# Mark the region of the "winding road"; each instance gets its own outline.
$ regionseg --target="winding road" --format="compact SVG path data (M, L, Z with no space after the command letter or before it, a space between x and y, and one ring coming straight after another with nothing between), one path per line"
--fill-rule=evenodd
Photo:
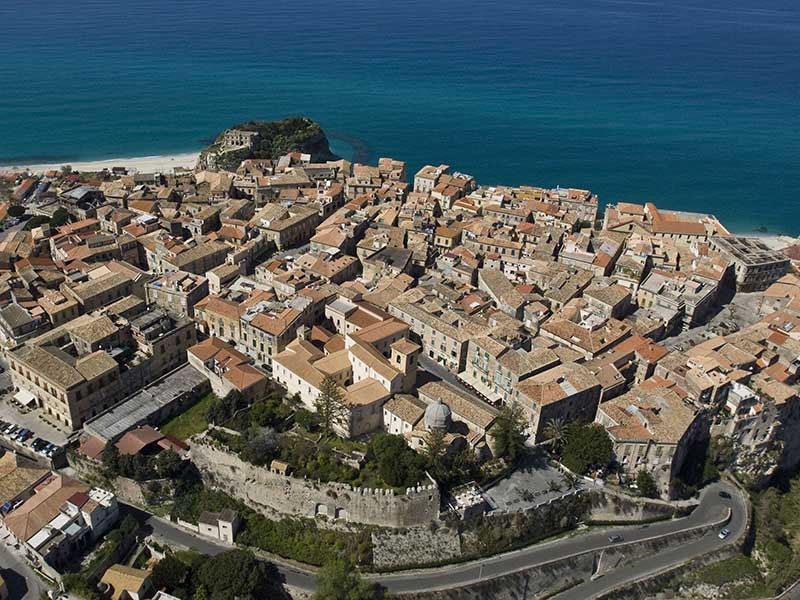
M623 548L627 543L672 535L685 530L715 523L725 518L730 508L730 521L726 526L732 533L726 540L719 539L717 527L710 531L701 538L617 569L592 582L587 582L557 595L560 600L592 598L625 583L647 576L692 557L701 555L737 540L745 531L747 505L737 490L726 483L717 483L707 487L702 493L699 506L687 517L640 526L619 527L562 538L485 559L437 568L367 576L370 580L397 594L414 593L462 587L589 551L600 550L607 547ZM187 532L162 519L129 507L151 528L154 536L167 543L192 548L211 555L226 551L229 547ZM315 585L313 571L281 561L274 563L288 585L306 590L313 590ZM622 543L610 544L607 537L612 534L620 534L623 538ZM723 490L731 494L730 500L718 494Z

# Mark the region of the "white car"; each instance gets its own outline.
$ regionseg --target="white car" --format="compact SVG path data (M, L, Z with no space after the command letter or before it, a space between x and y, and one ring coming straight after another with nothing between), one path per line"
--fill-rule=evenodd
M723 528L719 533L719 538L724 540L725 539L731 534L730 530L726 528Z

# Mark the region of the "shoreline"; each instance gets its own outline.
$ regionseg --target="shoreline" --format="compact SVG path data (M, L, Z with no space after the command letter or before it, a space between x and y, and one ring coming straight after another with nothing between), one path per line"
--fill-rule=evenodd
M175 167L194 168L201 152L196 151L166 155L159 155L136 157L103 159L88 161L71 161L65 160L58 163L45 163L10 165L0 165L0 174L5 174L26 171L34 173L42 173L49 170L58 170L64 165L69 165L75 170L81 172L96 172L105 169L110 170L114 167L124 167L135 172L166 172L171 173Z
M172 154L122 158L101 159L86 161L62 161L58 163L44 163L9 165L0 165L0 175L27 171L37 174L41 174L49 170L58 170L64 165L70 165L75 171L84 172L97 172L106 169L110 170L114 167L124 167L133 172L145 173L150 172L172 173L175 167L194 169L201 151ZM756 232L752 231L730 231L734 235L757 238L765 242L772 250L778 250L796 243L800 243L800 236L793 236L789 234L774 232ZM338 135L330 136L350 145L350 141Z

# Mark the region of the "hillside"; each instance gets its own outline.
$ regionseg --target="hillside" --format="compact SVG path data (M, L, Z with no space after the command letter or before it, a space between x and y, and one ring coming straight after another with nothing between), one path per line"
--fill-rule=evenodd
M315 162L339 159L331 152L326 134L318 123L307 117L293 117L277 121L250 121L232 126L230 129L258 132L259 137L253 148L240 148L232 150L224 150L223 141L226 130L217 135L214 142L200 153L199 166L212 167L228 170L235 170L243 160L254 158L263 159L275 159L289 152L298 152L310 154Z

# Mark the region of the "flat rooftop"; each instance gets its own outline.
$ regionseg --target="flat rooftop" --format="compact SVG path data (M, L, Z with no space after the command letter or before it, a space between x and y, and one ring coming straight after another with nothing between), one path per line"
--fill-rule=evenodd
M789 265L789 258L780 252L773 250L762 241L756 238L733 236L712 236L711 241L723 251L729 253L733 259L747 266L753 266L773 263L784 264Z
M193 391L199 386L207 384L207 378L192 366L186 364L139 391L83 425L86 432L108 442L115 440L129 430L147 422L152 415L182 396Z

